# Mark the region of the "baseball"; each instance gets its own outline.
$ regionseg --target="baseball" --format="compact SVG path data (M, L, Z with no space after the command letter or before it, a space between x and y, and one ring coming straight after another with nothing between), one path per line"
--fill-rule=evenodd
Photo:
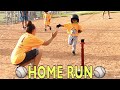
M16 70L16 74L18 78L24 78L27 74L27 69L25 67L19 66L21 67L17 67Z
M104 77L106 72L104 67L100 66L97 66L94 70L94 76L98 78L103 78Z

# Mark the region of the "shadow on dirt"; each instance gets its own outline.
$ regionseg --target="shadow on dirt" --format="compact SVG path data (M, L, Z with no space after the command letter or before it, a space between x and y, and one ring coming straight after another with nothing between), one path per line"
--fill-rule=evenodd
M80 59L80 57L79 53L76 53L75 57L71 52L67 52L53 51L43 51L43 58L49 58L56 59L61 60L59 59L64 60L68 59L71 60Z
M5 49L0 49L0 54L4 56L10 56L13 50L14 49L7 48Z
M120 55L116 55L106 56L100 56L89 54L85 54L85 59L96 60L94 59L99 60L109 60L107 61L115 60L119 61L120 59Z

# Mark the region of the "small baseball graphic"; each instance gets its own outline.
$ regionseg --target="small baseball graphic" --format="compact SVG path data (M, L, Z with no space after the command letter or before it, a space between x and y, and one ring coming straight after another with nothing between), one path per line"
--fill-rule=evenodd
M19 66L21 67L17 67L16 70L16 76L19 78L24 78L27 74L27 69L25 67Z
M97 66L94 70L94 76L98 78L103 78L104 77L106 73L105 68L101 66Z

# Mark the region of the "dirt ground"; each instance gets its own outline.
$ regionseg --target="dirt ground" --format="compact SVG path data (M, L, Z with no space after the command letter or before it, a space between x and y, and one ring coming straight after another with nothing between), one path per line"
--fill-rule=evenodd
M112 19L108 19L107 13L104 19L102 17L102 13L99 14L88 15L84 15L80 16L80 23L83 29L83 32L79 35L78 40L77 49L76 53L78 54L74 57L71 53L71 46L69 46L67 42L68 36L68 35L64 29L65 28L61 28L57 36L49 46L40 46L43 51L43 55L41 61L39 65L45 65L43 66L51 65L49 66L58 65L63 65L63 78L67 80L67 65L80 65L81 63L81 48L80 43L81 39L85 39L84 51L85 57L85 65L90 66L88 65L92 65L95 69L96 66L102 66L105 68L106 72L105 77L104 75L103 79L120 79L120 17L119 19L120 13L111 13L111 15ZM12 51L16 44L20 36L25 32L22 28L21 23L13 25L1 25L0 28L0 79L18 79L18 78L15 74L15 66L11 64L10 60L10 56ZM70 21L70 17L63 17L59 18L53 18L51 22L52 30L53 31L50 31L44 32L44 29L43 20L37 20L32 22L36 25L37 31L36 37L37 36L45 40L48 40L51 36L51 32L55 31L55 26L60 23L62 24L66 23Z

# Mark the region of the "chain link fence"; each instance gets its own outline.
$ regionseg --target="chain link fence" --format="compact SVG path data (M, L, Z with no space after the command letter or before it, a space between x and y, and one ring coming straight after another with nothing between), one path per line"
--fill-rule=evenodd
M12 24L16 24L20 22L20 11L0 11L0 25L3 24L7 25ZM28 16L29 20L34 20L43 18L43 11L29 11ZM72 13L76 11L49 11L52 13L50 14L57 15L61 16L63 14Z

